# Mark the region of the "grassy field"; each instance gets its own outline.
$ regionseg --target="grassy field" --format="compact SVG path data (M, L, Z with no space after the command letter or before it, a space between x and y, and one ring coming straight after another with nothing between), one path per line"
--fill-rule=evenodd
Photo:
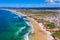
M53 34L54 36L60 39L60 29L59 31L55 31Z
M45 25L51 29L55 28L55 27L54 23L49 23Z

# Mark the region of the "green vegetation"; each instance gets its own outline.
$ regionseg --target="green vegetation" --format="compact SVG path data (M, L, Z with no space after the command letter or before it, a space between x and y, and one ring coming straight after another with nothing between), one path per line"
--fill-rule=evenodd
M51 29L55 28L55 27L54 23L51 23L47 24L47 28L48 27Z
M56 15L57 12L47 11L38 11L36 12L32 11L31 13L35 15L36 16L44 17L48 16L52 16Z
M53 34L54 36L60 39L60 29L59 31L55 31Z
M35 14L35 13L39 14L40 13L45 14L49 13L51 14L54 13L58 13L54 11L45 11L41 10L43 11L31 12Z

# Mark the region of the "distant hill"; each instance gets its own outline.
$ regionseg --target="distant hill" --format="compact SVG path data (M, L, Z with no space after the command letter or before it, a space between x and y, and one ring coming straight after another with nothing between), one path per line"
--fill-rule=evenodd
M27 10L29 9L36 10L34 9L39 10L50 10L48 9L53 10L60 10L60 7L0 7L0 9L26 9Z

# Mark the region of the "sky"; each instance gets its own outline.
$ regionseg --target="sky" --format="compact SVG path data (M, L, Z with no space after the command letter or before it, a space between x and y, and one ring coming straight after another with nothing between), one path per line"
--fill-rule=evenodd
M0 7L60 7L60 0L0 0Z

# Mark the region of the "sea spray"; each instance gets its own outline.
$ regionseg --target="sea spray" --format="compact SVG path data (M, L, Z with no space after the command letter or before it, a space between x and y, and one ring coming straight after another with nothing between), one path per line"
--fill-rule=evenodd
M32 33L34 32L34 29L31 23L30 22L26 22L26 24L28 24L31 28L30 29L32 30L28 31Z
M23 18L26 24L30 26L30 28L29 32L24 35L24 38L25 40L29 40L29 36L28 38L29 33L33 33L34 31L34 30L28 18Z
M29 34L30 33L26 33L24 36L24 38L25 40L29 40L28 36Z

